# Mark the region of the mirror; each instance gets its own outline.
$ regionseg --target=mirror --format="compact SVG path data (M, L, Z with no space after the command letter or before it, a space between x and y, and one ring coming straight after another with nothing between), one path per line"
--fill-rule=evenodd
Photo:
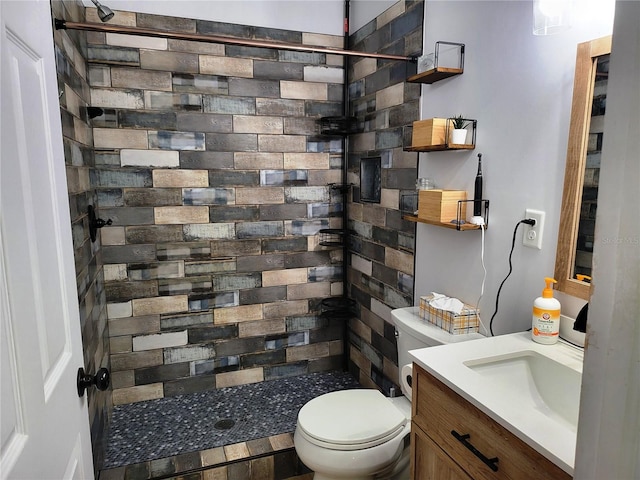
M591 256L593 245L593 230L595 226L595 213L597 205L597 181L599 173L599 149L602 143L602 128L604 108L603 88L606 88L606 73L608 69L608 57L611 51L611 36L601 38L579 44L577 50L573 95L563 193L556 258L555 277L558 281L557 290L589 301L590 290ZM592 113L597 114L592 122Z

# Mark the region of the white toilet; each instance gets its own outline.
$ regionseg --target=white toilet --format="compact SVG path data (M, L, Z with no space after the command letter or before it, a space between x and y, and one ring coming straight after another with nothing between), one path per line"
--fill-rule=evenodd
M411 421L411 359L408 354L410 350L443 344L482 338L481 334L452 335L434 326L428 324L418 316L418 306L392 310L392 318L396 328L399 366L399 380L404 396L390 398L373 389L355 389L332 392L315 398L304 405L299 412L294 438L294 445L299 458L306 466L315 472L314 480L348 479L353 480L397 480L409 478L409 437Z

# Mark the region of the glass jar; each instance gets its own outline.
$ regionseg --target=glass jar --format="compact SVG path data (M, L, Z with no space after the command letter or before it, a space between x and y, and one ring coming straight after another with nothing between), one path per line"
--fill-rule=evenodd
M427 190L436 189L435 184L432 178L428 177L421 177L416 180L416 190Z

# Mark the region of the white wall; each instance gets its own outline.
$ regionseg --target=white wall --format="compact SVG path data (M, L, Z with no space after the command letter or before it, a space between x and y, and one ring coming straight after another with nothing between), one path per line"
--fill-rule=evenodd
M343 35L343 0L337 0L100 0L103 4L114 10L119 10L223 22L229 23L335 35ZM90 0L83 0L84 5L93 6Z
M396 3L404 2L404 0L397 1L395 0L351 0L350 17L350 34L354 33L369 22Z
M119 10L223 22L229 23L335 35L343 35L344 0L134 0L102 0L103 4L114 10ZM352 0L350 11L350 33L353 33L394 4L396 0ZM94 7L90 0L82 0L85 6Z
M607 13L595 12L595 2L583 1L571 29L558 35L541 37L532 35L532 1L435 1L427 0L425 6L425 52L432 51L436 40L466 43L465 71L463 75L422 87L422 118L447 117L461 114L478 120L476 151L420 153L419 175L433 177L439 188L466 189L472 199L478 152L483 154L484 197L490 200L489 228L486 233L485 260L488 272L484 298L480 305L483 320L487 326L494 309L498 286L508 272L508 256L515 224L523 218L526 207L546 211L542 251L522 246L522 225L519 229L513 259L514 271L502 290L499 311L493 324L494 333L499 334L525 330L531 326L531 304L544 287L543 276L553 276L566 153L576 48L577 43L610 34L612 29L612 2L597 2L611 5ZM420 295L435 291L457 297L469 303L475 303L479 296L482 277L480 258L481 235L478 231L460 232L418 224L416 262L416 303Z

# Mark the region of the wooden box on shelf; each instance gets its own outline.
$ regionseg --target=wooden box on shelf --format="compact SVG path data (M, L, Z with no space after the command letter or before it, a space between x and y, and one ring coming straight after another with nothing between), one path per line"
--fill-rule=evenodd
M458 211L458 200L466 200L467 196L467 191L449 190L435 190L420 190L418 204L418 218L435 222L446 223L457 219ZM461 203L461 218L466 219L466 202Z
M447 118L432 118L413 122L412 143L412 148L419 148L437 146L443 146L447 144L446 138L447 130Z

